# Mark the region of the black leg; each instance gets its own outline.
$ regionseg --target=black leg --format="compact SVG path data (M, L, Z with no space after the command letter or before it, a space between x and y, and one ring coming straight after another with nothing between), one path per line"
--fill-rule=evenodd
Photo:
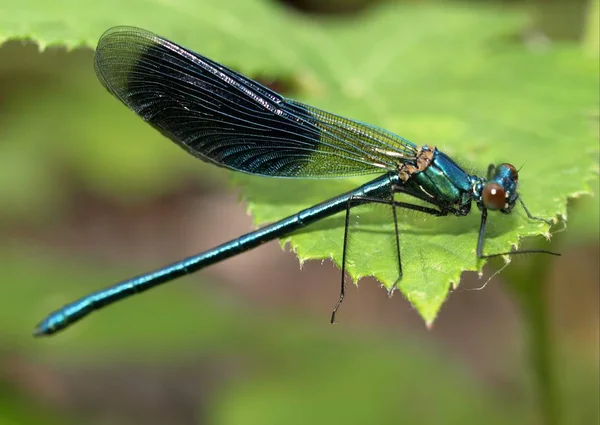
M495 167L496 168L494 164L489 164L487 174L487 180L490 180L492 177L495 171Z
M494 174L494 173L496 170L496 166L494 164L490 164L489 166L488 164L488 170L487 179L490 180Z
M481 214L481 220L479 232L477 245L476 254L478 258L487 258L489 257L483 255L483 246L485 234L485 227L487 219L487 209L483 208L482 207Z
M400 248L399 235L398 223L396 207L395 205L392 205L393 216L394 220L395 232L396 245L398 264L398 277L388 292L388 297L391 297L393 294L393 292L396 288L401 280L403 276Z
M521 250L483 255L483 249L485 234L485 229L487 218L487 209L481 209L481 221L478 239L477 246L476 254L479 259L486 259L493 258L505 255L527 254L538 253L548 254L558 256L562 255L560 254L545 250Z
M408 203L388 200L378 198L364 197L355 197L354 200L358 200L363 201L360 203L377 203L390 205L394 206L398 208L404 208L425 213L434 216L438 217L445 216L454 211L453 210L437 209Z
M370 203L375 203L384 204L392 206L396 236L396 243L399 275L398 279L394 284L388 293L391 297L392 292L397 286L402 276L402 271L397 214L396 208L404 208L413 210L436 216L443 216L447 215L452 211L443 209L438 209L402 202L395 201L391 198L386 200L381 198L356 196L348 199L346 209L345 223L343 244L342 267L340 294L339 298L332 312L331 319L331 323L335 325L335 316L345 297L345 282L346 258L350 217L350 209L354 206Z
M525 211L529 219L540 221L544 222L549 225L553 225L553 221L542 218L541 217L533 216L528 209L520 197L518 199L521 205Z
M341 282L340 293L339 298L332 312L331 319L331 324L335 324L335 318L337 311L341 305L343 301L345 294L345 280L346 258L348 238L348 233L350 217L350 211L352 207L352 202L355 198L350 197L348 200L346 208L345 222L344 231L343 246L342 259Z

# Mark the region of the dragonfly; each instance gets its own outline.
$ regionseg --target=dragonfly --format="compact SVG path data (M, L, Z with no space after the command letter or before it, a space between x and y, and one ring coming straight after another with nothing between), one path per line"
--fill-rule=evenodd
M335 323L336 314L345 296L345 277L350 216L352 208L367 204L382 204L391 207L394 224L398 279L389 291L391 295L403 276L398 226L398 209L406 209L438 217L450 215L467 216L474 202L481 215L476 251L478 259L529 253L559 254L545 250L517 250L484 255L484 242L488 211L510 214L518 202L529 219L552 225L554 221L532 215L518 194L518 170L509 163L490 165L486 177L468 174L451 158L435 147L419 146L385 129L343 117L285 97L237 72L151 32L135 27L120 26L109 29L100 37L94 58L95 72L106 89L143 119L190 154L206 162L235 171L267 177L324 179L373 174L379 175L363 185L201 253L87 295L49 314L33 331L36 336L55 334L101 308L245 252L269 241L286 236L326 217L345 212L340 294L331 316L331 323ZM398 194L406 195L416 203L396 200Z

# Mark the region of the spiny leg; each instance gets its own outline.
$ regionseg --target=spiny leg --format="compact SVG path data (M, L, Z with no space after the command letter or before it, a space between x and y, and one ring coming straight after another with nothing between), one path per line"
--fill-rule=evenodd
M492 177L494 173L496 168L495 164L489 164L487 172L487 178L489 181Z
M335 325L335 316L337 312L343 301L345 294L345 277L346 261L348 238L348 233L350 217L350 212L352 205L352 201L357 198L350 197L347 202L345 220L342 257L341 282L340 293L339 298L332 312L330 323Z
M546 250L537 249L519 250L499 253L489 254L483 254L483 248L485 236L485 228L487 220L487 209L482 208L481 213L481 220L476 252L477 257L480 259L486 259L498 257L505 255L525 254L540 253L553 255L560 256L561 254Z
M391 198L386 200L381 198L358 196L348 198L346 210L343 245L341 278L340 293L339 298L332 312L331 319L331 323L335 325L335 316L345 297L345 280L346 262L350 216L350 211L353 206L369 203L377 203L393 206L393 211L396 236L396 243L399 273L399 277L392 287L388 292L390 296L393 291L397 286L402 277L402 269L400 253L399 234L396 208L404 208L413 210L436 216L446 216L450 211L422 206L408 203L395 201Z
M397 287L401 280L403 276L402 264L401 257L399 237L398 220L397 216L396 205L392 204L392 208L394 221L395 233L395 237L398 265L398 277L392 286L388 291L388 297L392 296L394 291Z
M551 226L553 225L553 221L532 215L520 197L518 199L520 203L527 215L529 219L545 222L547 224Z
M399 284L403 276L402 264L401 259L397 213L396 208L400 207L421 212L438 217L447 215L451 211L442 209L438 210L433 208L402 202L393 201L392 205L395 229L396 243L398 263L398 272L399 270L398 278L388 291L388 297L392 296L394 291Z

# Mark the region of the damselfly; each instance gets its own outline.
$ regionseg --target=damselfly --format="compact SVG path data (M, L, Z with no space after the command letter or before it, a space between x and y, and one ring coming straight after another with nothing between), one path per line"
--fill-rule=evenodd
M150 32L132 27L117 27L107 31L100 39L95 56L95 72L105 88L146 121L189 153L203 160L232 170L269 177L328 178L380 173L377 178L353 190L330 199L202 253L88 295L52 313L37 326L35 335L49 335L65 328L97 309L252 249L268 241L285 236L321 219L345 211L341 290L331 318L331 323L343 299L350 210L355 206L373 203L389 205L393 213L398 274L393 290L402 277L397 208L413 210L434 216L467 216L474 201L481 213L481 217L476 253L478 259L525 253L557 254L543 250L524 250L484 255L483 248L488 209L510 214L518 200L529 218L552 224L551 220L533 216L519 197L517 190L518 170L508 163L489 167L486 178L468 174L449 157L434 147L418 146L386 130L339 116L284 97L228 68ZM396 201L395 194L403 193L419 200L421 204Z

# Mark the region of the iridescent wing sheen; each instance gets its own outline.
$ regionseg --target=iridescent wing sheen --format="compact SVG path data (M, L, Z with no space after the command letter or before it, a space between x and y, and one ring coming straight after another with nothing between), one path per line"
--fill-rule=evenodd
M341 117L302 103L287 99L273 91L221 65L147 31L132 27L116 27L107 31L100 39L95 56L95 70L102 84L113 94L150 124L194 156L227 168L258 175L285 177L335 177L383 172L397 169L398 164L413 159L417 153L417 147L405 139L380 128Z

